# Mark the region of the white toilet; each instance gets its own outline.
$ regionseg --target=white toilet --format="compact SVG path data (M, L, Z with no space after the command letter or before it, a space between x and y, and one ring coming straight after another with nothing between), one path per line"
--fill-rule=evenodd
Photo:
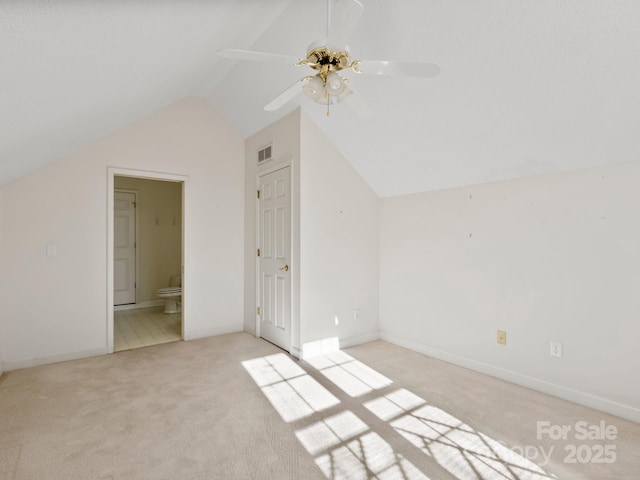
M174 275L170 277L170 286L158 289L157 292L157 296L166 300L164 314L172 314L181 312L181 297L182 293L181 282L181 275Z

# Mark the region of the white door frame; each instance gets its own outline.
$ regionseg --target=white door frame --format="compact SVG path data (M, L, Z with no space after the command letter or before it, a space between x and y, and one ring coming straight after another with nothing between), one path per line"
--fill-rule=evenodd
M107 167L107 279L106 283L107 293L107 353L114 353L114 309L113 302L114 294L113 290L114 286L113 258L114 236L113 220L114 212L114 176L121 176L134 177L146 179L178 182L182 182L182 260L181 258L183 281L182 308L182 321L181 330L183 340L189 319L188 285L189 273L188 257L187 253L188 249L187 209L189 198L189 176L185 175L132 169L116 167Z
M294 339L294 331L297 331L297 315L294 310L295 272L297 272L297 262L294 253L294 204L293 200L294 196L294 178L292 164L291 160L269 166L268 168L260 169L256 174L255 192L259 191L260 182L260 178L264 176L288 167L290 170L290 222L291 226L290 231L290 258L289 262L290 272L290 317L290 354L297 348ZM256 306L261 308L261 282L260 259L256 254L255 258ZM260 200L256 196L255 211L256 229L255 245L257 249L260 244ZM260 327L260 316L256 309L255 316L255 327L256 337L261 338Z
M114 188L114 192L130 193L135 195L136 208L135 213L135 232L136 246L137 242L138 232L140 231L139 220L139 216L137 211L137 207L139 200L139 190L120 188ZM137 285L139 282L139 256L137 252L137 246L135 252L135 294L136 304L138 298ZM113 201L112 203L112 209L113 207ZM112 242L113 240L113 234L112 236Z

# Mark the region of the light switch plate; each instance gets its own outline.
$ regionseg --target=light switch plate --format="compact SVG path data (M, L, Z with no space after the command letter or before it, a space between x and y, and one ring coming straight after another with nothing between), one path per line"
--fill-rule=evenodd
M555 357L562 358L562 344L561 342L557 342L551 341L550 344L550 355Z

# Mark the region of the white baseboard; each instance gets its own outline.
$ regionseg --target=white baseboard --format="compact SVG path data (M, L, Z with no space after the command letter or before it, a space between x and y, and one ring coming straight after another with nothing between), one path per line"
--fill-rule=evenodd
M47 356L11 361L5 361L3 367L5 371L8 371L37 366L45 365L90 357L107 354L107 347L100 347L102 348L52 355Z
M340 349L351 347L378 340L380 337L377 331L376 333L371 333L354 337L344 339L340 339L339 344L340 342Z
M245 323L243 327L243 330L247 333L253 336L257 336L256 333L256 331L255 322L253 322L250 324Z
M166 305L164 300L152 300L150 301L142 302L138 303L114 306L114 311L120 311L137 309L154 307Z
M243 332L243 326L240 326L240 328L236 327L228 327L212 328L199 330L185 331L183 337L185 341L215 336L233 333Z
M337 337L331 337L319 340L307 342L295 351L292 348L292 353L295 357L303 360L307 360L316 356L324 355L346 348L377 340L379 337L377 332L363 335L341 339Z
M433 348L429 346L384 333L379 333L379 339L383 340L438 359L504 380L519 385L548 394L636 422L640 422L640 409L598 396L552 383L505 369Z

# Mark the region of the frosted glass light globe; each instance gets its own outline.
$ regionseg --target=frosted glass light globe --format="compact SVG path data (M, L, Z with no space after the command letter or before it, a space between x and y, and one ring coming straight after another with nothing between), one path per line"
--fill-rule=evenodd
M303 87L303 93L309 98L315 101L321 99L324 93L324 85L322 79L318 74L308 80Z

